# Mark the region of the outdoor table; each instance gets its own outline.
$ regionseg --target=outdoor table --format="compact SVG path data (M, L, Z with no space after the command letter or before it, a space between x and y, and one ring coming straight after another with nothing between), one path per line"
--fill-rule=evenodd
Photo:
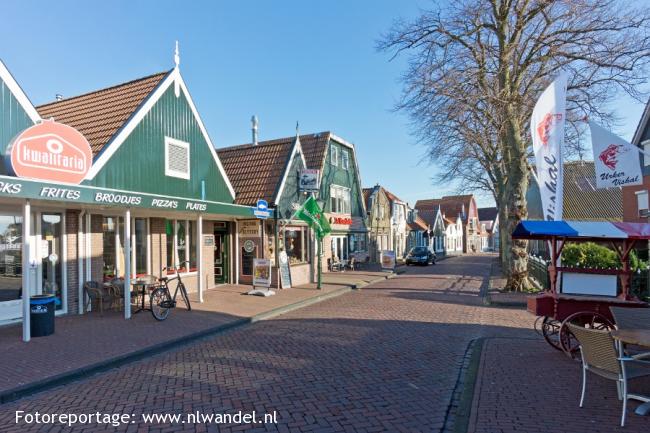
M151 309L145 306L145 296L147 292L147 288L152 287L156 285L158 280L155 276L150 275L146 275L131 280L131 285L135 287L136 292L138 287L142 287L142 300L141 307L132 314L138 313L144 310L151 311Z
M620 330L615 330L611 331L612 337L616 340L619 354L623 357L623 344L630 344L650 348L650 330L644 329L624 329ZM638 415L648 415L650 412L650 396L637 395L630 395L632 398L645 402L636 408L635 412Z

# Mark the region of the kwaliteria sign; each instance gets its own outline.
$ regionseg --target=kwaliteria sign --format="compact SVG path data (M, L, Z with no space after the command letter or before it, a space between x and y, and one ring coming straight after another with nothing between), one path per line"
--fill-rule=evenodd
M14 140L8 150L11 163L11 168L17 177L75 184L79 184L84 179L92 164L92 153L89 143L81 133L72 127L50 120L45 120L40 123L26 129Z
M296 216L307 223L309 227L315 231L317 237L320 239L324 238L327 234L331 232L331 228L321 209L313 196L310 196L296 213Z

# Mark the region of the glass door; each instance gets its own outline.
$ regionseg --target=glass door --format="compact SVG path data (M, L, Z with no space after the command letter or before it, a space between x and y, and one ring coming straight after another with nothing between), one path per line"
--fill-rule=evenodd
M0 321L16 319L22 317L22 253L23 231L22 216L8 214L0 215Z
M226 233L214 231L214 284L223 284L228 282L228 252L227 237Z
M38 248L40 255L41 270L39 274L41 278L37 287L37 291L44 294L54 294L56 297L56 309L61 309L63 305L62 292L62 247L61 243L62 235L62 213L41 213L40 222L40 236Z

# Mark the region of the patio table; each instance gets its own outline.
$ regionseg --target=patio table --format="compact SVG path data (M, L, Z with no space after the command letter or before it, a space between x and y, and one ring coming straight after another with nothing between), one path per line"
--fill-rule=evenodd
M619 354L623 355L623 344L630 344L650 348L650 330L644 329L623 329L619 330L615 330L611 331L612 337L616 340ZM633 398L645 402L636 408L635 412L638 415L648 415L650 412L650 396L648 396L633 394L635 395L629 395Z
M151 309L145 306L145 299L147 288L155 286L158 284L158 278L154 276L150 275L145 275L131 280L131 285L134 286L136 293L138 287L141 287L142 293L142 300L141 307L132 314L138 313L144 310L151 311Z

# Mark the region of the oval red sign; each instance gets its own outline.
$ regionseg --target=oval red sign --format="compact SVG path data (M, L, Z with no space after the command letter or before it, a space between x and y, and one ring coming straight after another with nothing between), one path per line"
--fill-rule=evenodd
M11 148L11 164L16 176L35 179L78 184L84 179L89 170L92 163L92 153L89 143L81 133L72 127L53 121L44 121L25 130L15 139Z

